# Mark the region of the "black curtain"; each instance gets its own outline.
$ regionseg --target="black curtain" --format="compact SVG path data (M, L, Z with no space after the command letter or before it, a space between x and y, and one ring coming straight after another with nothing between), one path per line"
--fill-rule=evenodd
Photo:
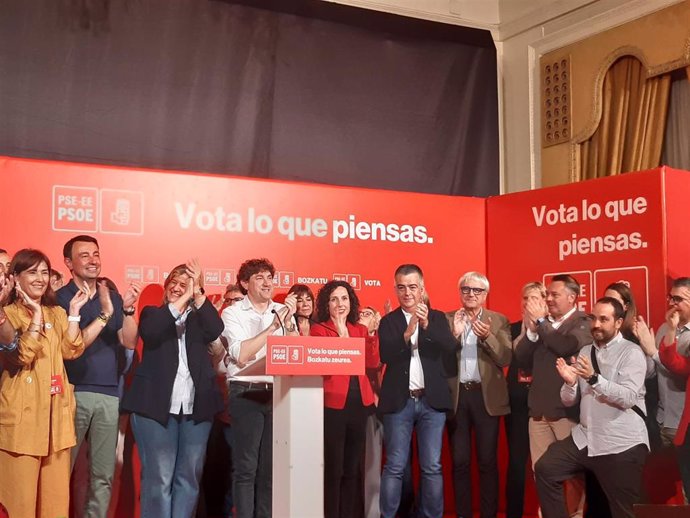
M235 3L197 0L5 0L0 15L0 153L5 155L106 164L186 170L420 192L485 196L499 193L496 59L493 44L471 44L445 37L449 26L438 25L437 39L427 23L423 37L415 37L414 31L389 31ZM379 16L368 11L357 10L360 16Z

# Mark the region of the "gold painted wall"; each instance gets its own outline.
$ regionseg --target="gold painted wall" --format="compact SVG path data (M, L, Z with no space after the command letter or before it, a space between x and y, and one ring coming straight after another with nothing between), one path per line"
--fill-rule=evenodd
M570 141L544 147L544 139L541 145L542 186L556 185L577 181L578 161L577 144L588 139L597 128L601 113L601 90L604 77L610 66L619 58L625 55L632 55L638 58L646 69L648 78L690 65L690 0L681 3L596 35L587 39L541 56L542 72L546 63L553 63L569 57L570 65L569 69L570 79L569 91L570 99ZM543 80L540 89L544 100ZM538 114L543 119L543 109Z

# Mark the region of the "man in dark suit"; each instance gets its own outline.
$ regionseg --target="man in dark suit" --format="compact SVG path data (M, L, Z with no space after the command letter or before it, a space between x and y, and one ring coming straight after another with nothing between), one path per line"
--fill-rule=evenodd
M567 438L576 424L579 411L577 407L566 407L560 397L562 379L556 368L556 358L568 359L578 353L583 346L592 343L589 318L584 312L578 311L576 303L580 292L580 285L571 275L561 274L553 277L547 289L546 301L528 300L525 304L525 317L526 333L517 345L514 352L518 367L531 371L533 377L528 398L530 417L529 427L531 459L533 467L552 443ZM566 487L566 495L570 517L582 518L584 504L584 479L578 478L572 480Z
M421 491L418 514L427 518L443 518L443 480L441 466L441 452L446 413L452 406L452 399L446 376L455 374L444 369L455 350L455 342L442 312L430 309L423 301L424 293L423 273L417 265L404 264L395 271L395 287L400 307L383 318L379 327L380 357L386 368L383 379L378 410L382 414L386 457L381 483L380 505L382 518L395 518L400 503L403 473L408 462L411 434L416 429L421 477Z
M457 517L472 518L472 497L470 469L472 432L474 427L480 478L481 493L480 518L495 518L497 513L498 493L498 467L497 456L500 416L510 413L508 393L503 368L510 364L512 353L509 322L505 315L484 308L489 289L489 281L482 273L468 272L461 277L458 284L462 307L446 314L457 344L458 377L451 378L451 388L454 398L454 416L449 422L449 435L453 458L453 474Z

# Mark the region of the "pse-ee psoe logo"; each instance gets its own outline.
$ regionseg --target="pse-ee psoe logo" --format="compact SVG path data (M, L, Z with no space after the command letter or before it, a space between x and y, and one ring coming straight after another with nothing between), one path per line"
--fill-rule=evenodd
M144 201L143 192L124 190L77 186L53 185L52 230L60 231L94 233L137 235L143 235L144 219Z
M274 364L304 364L304 347L299 345L292 346L274 345L271 351L271 362Z

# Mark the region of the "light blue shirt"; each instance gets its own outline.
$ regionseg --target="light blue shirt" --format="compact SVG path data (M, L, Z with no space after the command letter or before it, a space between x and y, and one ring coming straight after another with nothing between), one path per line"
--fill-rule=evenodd
M481 382L481 376L479 371L478 358L478 340L472 329L470 322L466 321L465 330L463 334L462 345L460 356L460 383L475 382ZM482 310L476 318L481 318Z
M618 333L610 342L603 346L587 345L579 352L579 357L591 358L592 347L596 347L597 362L601 371L596 384L591 385L579 376L576 384L572 386L564 383L560 393L562 402L568 407L580 402L580 422L572 430L572 439L579 450L588 447L588 457L621 453L639 444L645 444L649 449L649 441L645 420L631 409L636 405L645 413L645 377L647 366L644 353L638 345L626 340Z

